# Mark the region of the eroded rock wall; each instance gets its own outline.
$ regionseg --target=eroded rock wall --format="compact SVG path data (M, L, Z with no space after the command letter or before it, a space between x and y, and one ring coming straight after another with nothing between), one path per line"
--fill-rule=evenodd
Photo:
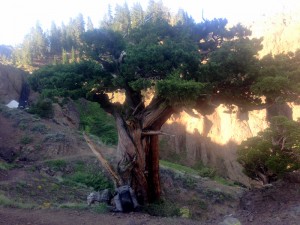
M243 140L257 135L261 131L268 127L268 122L267 118L271 113L289 116L290 114L295 121L300 117L300 107L293 104L271 107L267 109L254 110L242 113L237 107L230 112L225 106L221 105L210 115L202 115L193 109L193 115L183 112L172 116L163 127L164 131L175 136L165 136L161 137L161 142L165 143L161 147L163 152L171 152L185 159L186 165L194 165L200 161L205 165L213 167L221 174L236 181L249 185L249 180L242 172L242 167L237 161L237 147Z

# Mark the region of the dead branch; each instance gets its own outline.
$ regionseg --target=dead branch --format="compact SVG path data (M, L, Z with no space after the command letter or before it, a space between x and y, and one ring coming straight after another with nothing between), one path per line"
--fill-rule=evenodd
M142 104L144 102L141 101L136 107L132 113L132 116L134 116L138 109Z
M107 161L103 156L97 147L96 147L88 136L84 133L83 136L89 147L96 156L101 163L102 165L107 171L111 176L116 187L118 187L122 185L122 181L118 174L115 172L113 168ZM96 150L97 148L98 150Z
M149 135L147 136L152 135L165 135L170 136L174 136L176 135L166 133L161 131L144 131L143 130L142 135L146 136Z

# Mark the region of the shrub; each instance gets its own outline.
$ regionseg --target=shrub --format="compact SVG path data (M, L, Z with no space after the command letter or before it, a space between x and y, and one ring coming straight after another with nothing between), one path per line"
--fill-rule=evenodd
M68 163L64 160L58 159L59 160L55 160L47 161L46 164L48 166L53 170L56 171L62 171L66 168L67 164Z
M78 103L79 113L80 111L80 121L81 129L88 133L91 133L99 137L102 142L106 144L116 144L118 140L117 131L114 119L110 116L100 107L98 103L90 102L85 101L83 104Z
M268 183L281 177L285 172L289 172L300 168L300 127L298 123L282 116L278 116L271 119L270 127L258 134L258 136L247 139L246 141L242 142L238 150L238 160L244 168L244 171L250 178L262 180L264 184Z
M147 205L144 209L145 212L153 216L168 217L178 217L181 215L180 208L175 204L169 201L164 201L163 200Z
M50 99L46 98L44 99L40 99L36 104L32 105L28 111L29 113L36 114L43 118L52 118L53 116L53 112L52 101Z
M58 132L56 133L50 133L46 135L45 136L43 140L43 142L68 142L68 141L65 134L63 133Z
M97 173L83 172L80 171L76 172L68 178L69 181L77 183L83 184L89 187L93 187L96 191L108 188L112 188L112 184L111 183L105 176L100 173L96 174Z
M33 142L33 138L28 136L25 136L21 138L20 143L24 145L25 145L29 144Z
M31 131L43 134L46 134L48 130L48 128L43 124L37 123L39 124L35 124L31 129Z
M204 165L201 161L197 162L193 167L193 169L197 170L197 171L199 175L199 176L204 177L212 178L216 177L216 170L213 168L208 167Z
M88 187L92 187L95 191L102 190L108 188L113 188L113 184L112 183L103 173L99 172L99 168L89 164L85 164L87 163L82 161L77 161L76 163L72 165L72 170L73 172L64 176L64 182L65 184L74 185L84 185ZM62 160L56 160L52 161L48 161L52 164L52 167L65 168L66 166L66 162Z
M15 167L15 165L14 164L10 164L5 162L1 162L0 160L0 172L2 170L7 171L5 170L9 170Z

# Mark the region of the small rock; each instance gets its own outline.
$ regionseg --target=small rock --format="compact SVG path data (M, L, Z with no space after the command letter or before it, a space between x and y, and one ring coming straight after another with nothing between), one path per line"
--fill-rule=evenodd
M232 217L228 217L224 219L223 222L222 222L217 225L242 225L240 221L236 218Z

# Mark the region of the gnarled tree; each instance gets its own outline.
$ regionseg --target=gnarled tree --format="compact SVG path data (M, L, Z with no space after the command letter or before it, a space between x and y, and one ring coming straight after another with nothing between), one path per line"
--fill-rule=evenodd
M62 96L83 97L99 103L103 109L112 114L116 121L118 132L118 150L121 156L118 166L118 171L124 182L131 185L135 190L141 201L150 202L159 198L161 194L159 171L159 160L158 137L161 133L161 127L173 113L185 107L196 107L204 112L220 103L241 105L245 103L250 104L260 104L260 99L254 95L251 88L259 73L257 51L261 49L260 40L248 38L251 32L240 25L227 29L225 19L217 19L196 24L191 18L185 21L179 21L177 25L172 26L163 19L149 21L137 27L125 36L111 30L97 29L85 33L82 37L84 45L82 51L85 60L79 63L44 67L34 73L31 79L33 89ZM110 101L109 93L121 90L125 93L125 100L123 104ZM145 98L145 93L148 89L153 91L153 99L146 105Z

